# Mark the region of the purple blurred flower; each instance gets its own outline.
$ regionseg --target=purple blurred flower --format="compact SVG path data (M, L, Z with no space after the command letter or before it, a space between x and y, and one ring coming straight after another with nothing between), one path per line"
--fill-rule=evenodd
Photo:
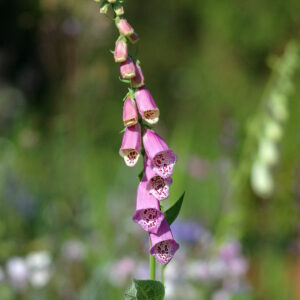
M241 246L239 242L235 241L231 241L220 246L219 253L220 257L226 261L232 260L233 259L239 256L241 251Z
M242 276L246 274L248 270L248 263L246 259L242 257L237 257L239 258L235 258L228 263L228 271L231 276L238 277Z
M203 234L206 234L206 230L198 223L194 221L186 221L178 220L172 224L171 227L173 233L175 238L176 239L182 242L193 243L199 242Z

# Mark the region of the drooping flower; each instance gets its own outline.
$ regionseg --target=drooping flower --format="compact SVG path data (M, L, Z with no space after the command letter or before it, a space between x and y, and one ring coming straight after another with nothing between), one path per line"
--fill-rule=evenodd
M136 211L132 219L141 226L145 230L156 234L164 218L164 214L160 210L159 202L146 188L147 182L145 179L140 182L137 192L136 207Z
M150 159L152 168L155 173L163 178L167 178L172 175L174 166L177 160L177 156L168 146L162 138L156 133L152 130L146 129L143 136L143 144L147 155Z
M122 18L122 19L117 20L116 25L121 35L128 36L132 35L134 33L134 29L133 28L127 21L127 20Z
M158 234L150 233L149 235L151 243L151 245L150 254L154 256L156 260L158 260L161 264L166 265L172 258L179 247L179 245L174 239L169 225L166 220L167 219L164 219L157 233Z
M137 124L138 120L138 115L136 105L134 101L133 101L130 97L126 99L123 106L123 120L124 126L131 126Z
M131 79L131 83L134 89L135 88L139 88L143 86L144 86L144 76L142 72L141 67L137 64L135 64L135 68L136 68L135 70L136 76L132 78Z
M114 58L115 62L119 63L121 62L125 62L127 60L128 56L128 49L126 41L122 39L120 39L116 42L114 54Z
M154 124L158 122L159 118L159 110L152 96L149 91L145 88L139 88L135 93L136 102L138 107L139 112L141 116L146 122L150 124Z
M128 36L129 39L132 44L136 43L139 39L139 37L137 33L135 32L132 33L132 34Z
M145 170L145 177L147 181L146 189L159 201L167 199L169 197L169 193L171 182L172 184L172 179L170 178L164 178L158 175L154 172L152 168L149 164L149 159L144 166Z
M121 77L124 79L130 79L136 76L135 65L132 59L128 57L125 61L121 63L120 70Z
M141 128L139 124L134 125L129 127L126 127L123 137L122 144L119 152L122 157L123 157L125 162L127 166L132 167L137 163L141 146Z

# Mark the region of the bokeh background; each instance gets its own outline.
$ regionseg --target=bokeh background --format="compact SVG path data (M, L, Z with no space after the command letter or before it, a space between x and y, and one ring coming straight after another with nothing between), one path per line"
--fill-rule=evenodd
M166 299L200 299L225 300L234 299L285 300L300 299L300 156L300 104L299 100L300 88L299 55L300 9L298 0L211 1L171 0L129 1L124 3L126 17L140 35L140 42L131 49L140 58L147 85L161 110L160 122L155 128L167 141L179 157L167 206L172 204L186 190L186 195L180 217L174 224L173 231L181 246L174 259L165 270ZM118 35L112 21L99 13L99 4L89 0L13 0L0 2L0 299L83 299L121 299L132 277L143 279L148 277L148 237L131 219L135 209L135 195L141 163L134 168L127 168L118 153L122 136L122 100L127 91L126 85L118 80L119 70L110 52Z

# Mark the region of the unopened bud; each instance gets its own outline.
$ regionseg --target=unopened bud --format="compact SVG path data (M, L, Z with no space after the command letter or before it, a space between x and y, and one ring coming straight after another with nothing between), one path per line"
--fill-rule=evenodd
M132 34L128 36L129 39L132 44L136 43L139 39L139 37L137 33L135 32L132 33Z
M120 16L124 14L124 9L122 5L118 3L114 5L114 10L117 16Z

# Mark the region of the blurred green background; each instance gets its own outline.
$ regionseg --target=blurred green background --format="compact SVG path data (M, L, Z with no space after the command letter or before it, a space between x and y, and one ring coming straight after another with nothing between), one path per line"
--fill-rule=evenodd
M131 49L138 54L147 84L161 112L160 122L155 128L179 156L168 206L186 190L186 196L181 214L176 226L181 247L166 273L167 299L207 299L218 300L241 299L281 300L300 299L300 183L300 101L299 49L295 43L300 36L300 8L298 0L211 1L169 0L138 1L128 0L125 4L125 16L141 37L139 43ZM119 81L119 66L114 63L111 53L118 35L112 21L99 13L99 5L91 0L13 0L0 2L0 238L0 299L120 299L131 278L147 276L147 236L132 220L135 208L135 196L141 162L134 168L127 168L118 153L122 136L122 100L127 91L126 85ZM242 265L237 264L233 276L221 263L218 254L235 244ZM272 120L278 128L270 133L271 146L261 150L261 135ZM279 106L279 118L273 111L273 99ZM261 155L266 159L256 168L257 157ZM210 276L203 275L203 265L207 266ZM283 63L279 64L277 57L283 57Z

